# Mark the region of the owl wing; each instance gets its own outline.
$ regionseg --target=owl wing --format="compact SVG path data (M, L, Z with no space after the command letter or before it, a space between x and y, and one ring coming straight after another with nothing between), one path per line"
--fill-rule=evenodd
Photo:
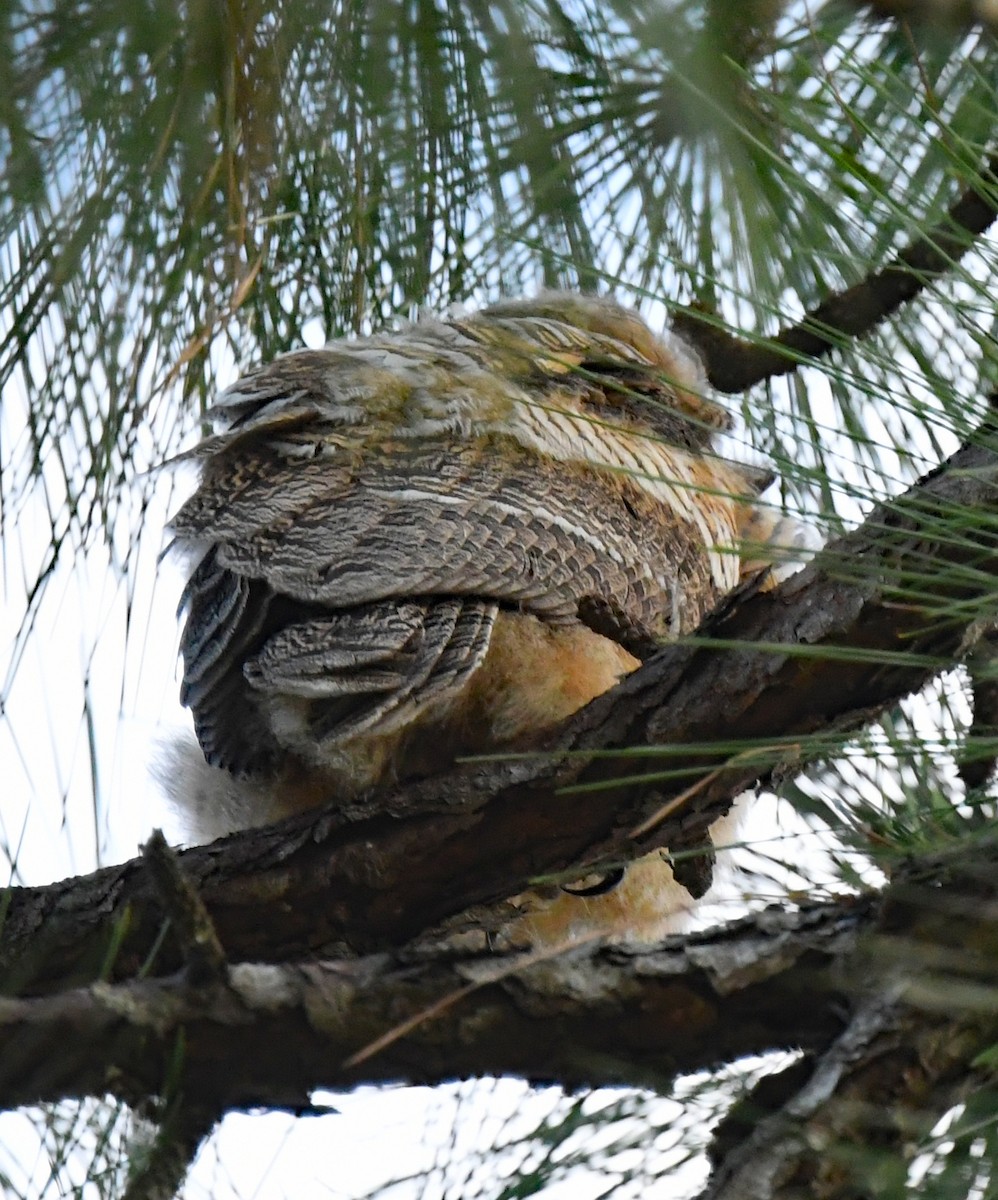
M369 730L387 731L406 723L425 705L457 693L484 658L499 607L519 608L552 622L572 622L589 611L617 612L620 630L668 633L679 596L693 621L715 598L706 551L697 529L664 518L661 508L625 478L546 460L508 439L494 437L442 447L436 438L365 446L362 453L327 439L308 461L286 456L262 439L212 461L202 486L173 522L180 543L208 549L185 590L183 701L193 709L198 735L208 760L238 773L270 768L279 749L268 699L297 703L306 715L309 739L328 746Z
M396 729L427 705L456 694L482 662L500 608L520 609L557 624L583 620L603 635L646 648L665 633L689 631L738 574L719 579L717 545L734 543L736 504L729 491L751 490L737 473L721 479L683 436L688 453L650 438L646 449L612 423L582 416L662 391L657 368L636 350L593 330L567 335L544 315L477 329L431 322L406 332L286 356L248 375L220 398L230 428L194 451L203 463L201 485L173 522L178 542L200 558L184 594L184 690L207 761L241 773L265 771L281 758L291 724L313 745L333 746L363 732ZM618 470L575 457L574 442L617 456Z

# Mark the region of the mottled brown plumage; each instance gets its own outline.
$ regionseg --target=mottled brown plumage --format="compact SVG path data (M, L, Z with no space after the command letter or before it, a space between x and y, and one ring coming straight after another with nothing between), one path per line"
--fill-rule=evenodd
M183 701L191 707L207 767L177 774L174 791L201 838L448 767L455 755L529 746L636 665L634 653L692 628L739 579L739 529L756 518L750 500L764 481L759 473L716 457L710 439L725 423L724 411L702 396L697 363L678 339L657 339L636 315L607 300L554 294L444 321L422 321L401 331L286 355L248 375L223 394L216 411L228 427L193 452L202 463L200 487L174 520L175 537L194 563L185 598Z

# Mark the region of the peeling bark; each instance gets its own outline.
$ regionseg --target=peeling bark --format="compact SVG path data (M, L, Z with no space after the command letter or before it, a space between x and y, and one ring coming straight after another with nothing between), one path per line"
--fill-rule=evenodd
M848 991L847 963L875 901L860 899L810 907L793 914L768 909L729 928L640 950L587 945L542 961L515 954L455 958L451 949L289 965L236 964L218 981L192 986L189 973L117 984L98 983L50 997L0 1001L0 1107L110 1091L132 1102L170 1089L196 1099L202 1109L306 1106L312 1088L342 1089L373 1080L431 1084L469 1075L506 1074L558 1080L568 1087L643 1083L666 1091L675 1075L780 1046L822 1047L837 1036Z

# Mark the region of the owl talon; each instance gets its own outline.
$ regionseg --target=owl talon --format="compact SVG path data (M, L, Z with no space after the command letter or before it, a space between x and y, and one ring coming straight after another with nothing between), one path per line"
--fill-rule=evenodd
M582 887L577 887L570 885L561 885L561 891L569 895L580 897L591 897L605 895L618 886L624 877L626 868L616 867L603 873L595 884Z

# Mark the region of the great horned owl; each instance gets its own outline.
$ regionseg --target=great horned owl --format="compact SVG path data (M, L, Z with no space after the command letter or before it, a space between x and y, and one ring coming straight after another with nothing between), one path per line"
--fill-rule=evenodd
M177 541L194 565L183 598L183 702L191 708L203 758L172 772L172 790L195 839L202 840L447 768L457 756L536 746L559 723L634 668L643 649L692 629L740 579L742 531L759 522L753 499L764 482L762 473L716 456L711 438L727 424L724 411L705 396L698 361L678 337L656 337L636 314L609 300L555 293L439 321L425 319L402 330L291 353L248 374L223 393L214 412L227 428L197 448L201 484L172 522ZM632 882L606 897L564 897L566 929L604 920L658 933L665 910L685 895L656 855L630 874Z

